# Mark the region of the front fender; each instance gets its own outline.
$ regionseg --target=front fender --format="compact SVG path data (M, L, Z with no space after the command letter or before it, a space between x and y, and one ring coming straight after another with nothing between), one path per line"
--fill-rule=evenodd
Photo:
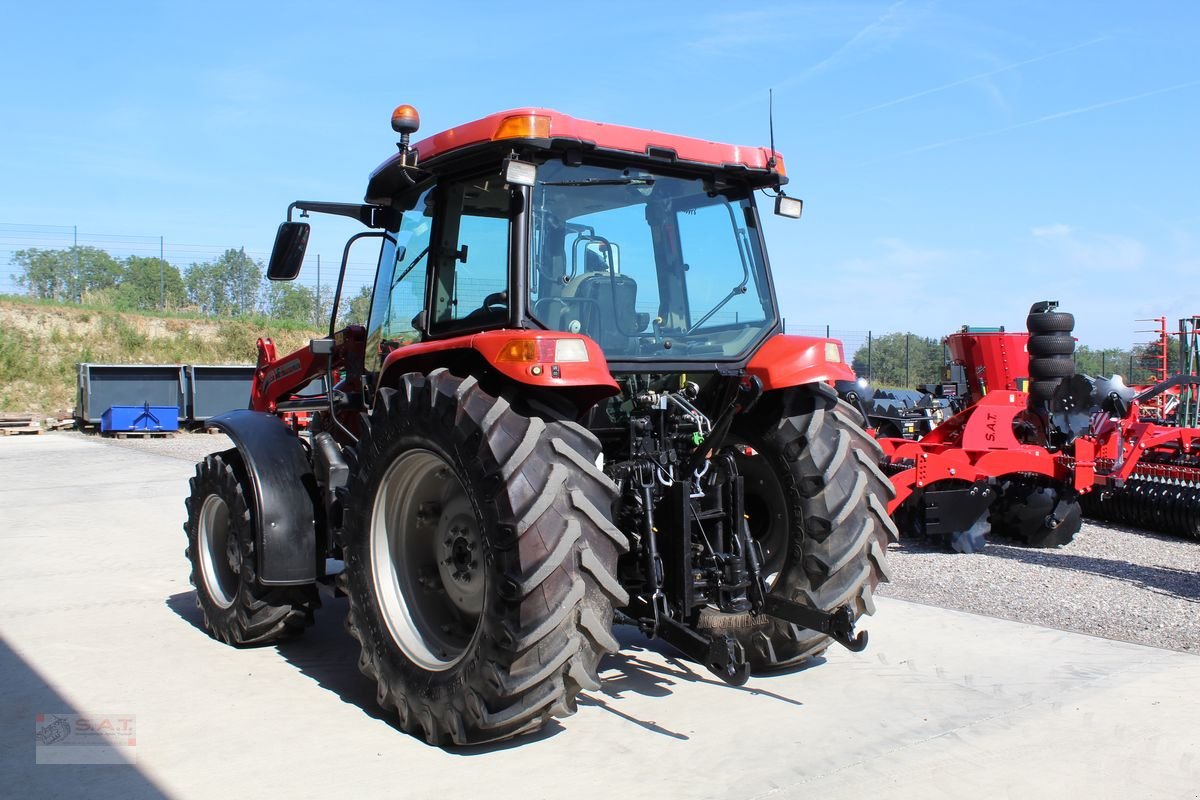
M219 429L233 440L252 483L256 558L258 580L265 585L299 585L311 583L316 579L316 536L314 506L312 490L316 483L306 450L294 432L273 414L248 410L236 410L212 418L205 424Z
M846 362L842 343L837 339L779 334L767 340L746 365L747 373L760 379L766 391L813 383L832 383L838 380L855 381L854 372Z

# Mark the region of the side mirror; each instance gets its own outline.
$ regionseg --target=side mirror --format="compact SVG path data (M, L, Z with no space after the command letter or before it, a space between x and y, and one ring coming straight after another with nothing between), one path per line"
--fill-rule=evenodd
M801 199L788 197L782 194L776 195L775 210L775 214L781 216L794 219L798 219L802 216L803 202Z
M297 277L301 269L310 233L310 225L305 222L284 222L279 227L268 266L267 277L274 281L290 281Z

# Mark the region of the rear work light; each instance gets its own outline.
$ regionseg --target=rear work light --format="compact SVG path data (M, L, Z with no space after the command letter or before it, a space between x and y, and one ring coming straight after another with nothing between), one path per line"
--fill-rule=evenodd
M533 187L536 181L537 167L534 163L522 162L514 159L510 159L505 162L504 171L505 182L512 184Z
M534 138L545 139L549 138L551 120L549 116L527 114L506 117L501 121L491 139L496 140L514 138Z
M802 200L795 198L789 197L781 193L776 196L775 209L775 214L787 218L798 219L802 216L803 206Z
M497 361L508 362L578 363L589 361L586 344L583 339L561 339L528 338L510 340L501 349L497 356Z

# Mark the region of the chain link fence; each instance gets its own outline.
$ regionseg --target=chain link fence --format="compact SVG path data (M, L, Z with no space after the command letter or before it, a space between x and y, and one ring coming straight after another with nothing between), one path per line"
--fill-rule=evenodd
M189 266L214 262L230 249L239 250L232 244L205 244L173 241L164 236L91 232L72 225L40 225L0 223L0 294L26 294L26 288L20 283L21 269L14 261L19 252L35 249L45 251L66 251L75 248L93 248L104 251L119 261L134 257L159 259L173 267L185 278ZM326 319L333 299L342 252L321 254L310 248L296 284L310 289L320 301ZM364 242L351 249L342 291L342 309L364 291L369 293L373 284L376 267L377 243ZM244 249L245 256L265 269L270 256L270 251ZM255 296L267 297L261 287L256 287Z

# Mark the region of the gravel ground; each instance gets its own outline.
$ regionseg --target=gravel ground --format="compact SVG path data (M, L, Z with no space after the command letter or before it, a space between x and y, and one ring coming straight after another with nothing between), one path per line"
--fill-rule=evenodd
M931 605L1157 647L1200 653L1200 541L1169 537L1105 523L1085 523L1073 542L1059 549L1040 550L1018 547L993 539L980 554L953 554L915 542L905 542L890 548L891 582L880 587L880 595ZM137 449L196 463L207 454L233 446L224 434L182 434L169 438L102 439L96 435L73 432L53 435L81 436L113 446Z
M991 539L982 552L973 555L953 554L918 543L894 544L889 552L892 569L891 583L880 587L881 595L937 606L1163 648L1200 653L1200 542L1105 523L1085 522L1073 542L1058 549L1030 549Z

